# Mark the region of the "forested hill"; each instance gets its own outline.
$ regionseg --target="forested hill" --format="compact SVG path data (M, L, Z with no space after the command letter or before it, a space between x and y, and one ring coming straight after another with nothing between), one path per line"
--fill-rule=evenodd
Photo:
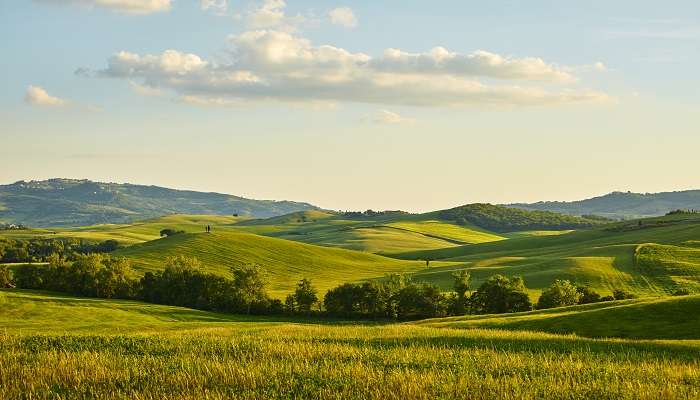
M43 181L21 181L7 185L0 185L0 222L17 223L35 227L52 226L81 226L102 223L122 223L176 213L187 214L249 215L255 217L263 218L286 214L297 211L317 209L315 206L305 203L286 201L254 200L225 194L178 190L155 186L95 182L88 180L60 179L50 179Z
M546 211L534 211L498 206L490 204L470 204L433 213L440 219L454 222L461 225L471 225L495 232L505 232L535 230L561 230L586 228L610 221L594 217L586 218Z
M681 191L643 194L628 192L615 192L598 197L578 201L568 202L551 201L532 203L520 203L506 205L512 207L531 210L551 211L575 215L587 215L591 214L620 219L660 216L674 210L700 209L700 190Z

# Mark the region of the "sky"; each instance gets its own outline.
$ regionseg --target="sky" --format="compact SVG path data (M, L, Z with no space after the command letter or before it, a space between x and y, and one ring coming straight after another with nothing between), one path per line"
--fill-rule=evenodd
M474 202L500 203L582 199L615 191L657 192L700 188L700 3L696 0L653 1L647 0L411 1L205 0L0 0L0 183L58 177L144 184L235 194L251 198L306 201L328 209L429 211Z

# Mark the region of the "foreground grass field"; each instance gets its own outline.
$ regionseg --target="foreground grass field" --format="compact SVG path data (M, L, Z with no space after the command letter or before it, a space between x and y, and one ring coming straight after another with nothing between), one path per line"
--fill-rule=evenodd
M412 399L416 398L527 399L551 398L568 399L686 399L700 396L699 341L641 341L612 339L600 340L548 334L481 329L434 328L409 324L352 324L236 318L190 310L131 302L84 299L17 291L0 291L0 384L0 398L109 398L150 399L299 398Z

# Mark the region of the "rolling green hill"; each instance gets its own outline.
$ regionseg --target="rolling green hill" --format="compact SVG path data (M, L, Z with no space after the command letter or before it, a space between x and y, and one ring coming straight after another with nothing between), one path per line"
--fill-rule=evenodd
M382 277L385 273L399 273L416 271L425 266L423 262L392 259L368 253L313 245L275 238L219 229L211 233L188 233L138 244L116 251L113 255L128 257L138 271L151 271L161 269L165 258L169 256L185 255L198 258L206 271L227 276L230 266L252 263L257 264L264 268L268 277L270 295L282 297L292 291L298 281L303 278L310 278L321 293L342 283Z
M0 185L0 222L17 223L34 227L79 226L98 224L126 223L171 214L185 214L248 215L262 218L290 213L295 211L317 209L310 204L284 201L253 200L225 194L177 190L154 186L95 182L87 180L59 179L52 179L43 181L21 181L7 185Z
M557 279L568 279L584 285L589 285L604 294L609 294L615 288L623 289L642 295L660 295L669 294L681 287L700 292L700 265L697 251L700 234L700 216L691 214L656 218L614 224L593 229L576 231L561 235L520 237L494 242L432 250L394 254L398 258L420 260L426 259L459 262L459 266L442 266L421 270L414 275L416 279L435 283L445 288L449 287L451 280L450 274L455 270L465 268L471 272L476 285L495 273L523 276L528 287L536 293Z
M230 225L247 219L247 217L241 217L210 215L181 215L175 214L127 224L104 224L72 228L33 228L25 230L0 230L0 238L25 239L36 238L53 239L72 238L99 241L111 239L117 240L123 245L130 245L160 238L160 230L168 228L192 233L203 232L207 224L217 229L229 229Z
M307 243L344 248L382 254L416 250L445 248L465 244L480 243L503 239L503 237L474 226L462 226L452 223L434 219L432 215L411 214L395 212L377 215L351 215L318 211L306 211L268 219L250 220L235 224L233 228L253 233Z
M689 190L685 191L654 193L615 192L594 198L570 202L548 201L533 203L524 203L510 204L509 206L523 209L555 212L573 215L596 215L614 218L620 218L624 219L661 216L671 211L679 209L700 209L700 190Z
M467 316L425 320L413 323L422 326L465 329L485 328L529 331L537 331L561 334L573 334L586 337L609 337L643 339L689 339L700 340L700 325L696 316L700 313L700 296L691 296L652 298L607 302L505 315Z
M468 224L492 231L497 232L531 231L540 230L563 230L587 228L608 222L598 219L592 219L545 211L534 211L498 206L490 204L469 204L451 209L434 212L440 220L453 221L460 225Z

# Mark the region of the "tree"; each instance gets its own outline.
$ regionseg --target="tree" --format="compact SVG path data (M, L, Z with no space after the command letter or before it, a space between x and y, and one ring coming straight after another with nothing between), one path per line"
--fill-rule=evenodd
M10 271L8 266L4 265L0 265L0 288L14 288L14 281L12 271Z
M266 297L264 289L266 284L266 281L261 268L253 263L248 265L240 266L235 266L230 269L233 277L233 282L235 289L247 308L247 314L250 314L251 307L253 303Z
M578 286L577 291L580 295L579 304L587 304L594 303L602 301L601 295L589 287L585 286Z
M473 312L478 313L501 313L527 311L531 310L532 306L523 281L521 277L515 277L510 279L502 275L498 274L492 276L483 283L470 297L470 302Z
M550 287L544 289L538 301L537 306L538 309L543 309L575 305L579 303L581 296L576 287L569 280L561 280L557 279Z
M446 310L445 297L437 286L425 283L420 285L414 284L409 284L399 291L395 296L397 304L397 316L402 319L413 318L422 318L443 316Z
M471 282L471 274L466 270L464 269L452 274L453 282L453 288L456 295L453 300L452 309L452 313L458 315L463 315L467 312L468 300L467 292L470 290Z
M671 294L674 296L686 296L691 294L691 291L687 288L678 288ZM0 284L1 286L1 282Z
M363 286L350 283L347 283L330 290L324 295L324 306L326 311L331 314L349 316L360 311L360 304L363 299Z
M160 231L160 236L163 237L169 237L175 235L184 233L184 231L180 230L176 230L168 228L167 228Z
M636 295L633 294L622 289L617 289L613 290L613 296L615 300L619 300L632 299L636 298Z
M297 285L296 289L294 293L294 298L299 310L303 312L310 313L311 308L314 304L318 302L317 291L312 285L311 281L305 278L304 277Z

